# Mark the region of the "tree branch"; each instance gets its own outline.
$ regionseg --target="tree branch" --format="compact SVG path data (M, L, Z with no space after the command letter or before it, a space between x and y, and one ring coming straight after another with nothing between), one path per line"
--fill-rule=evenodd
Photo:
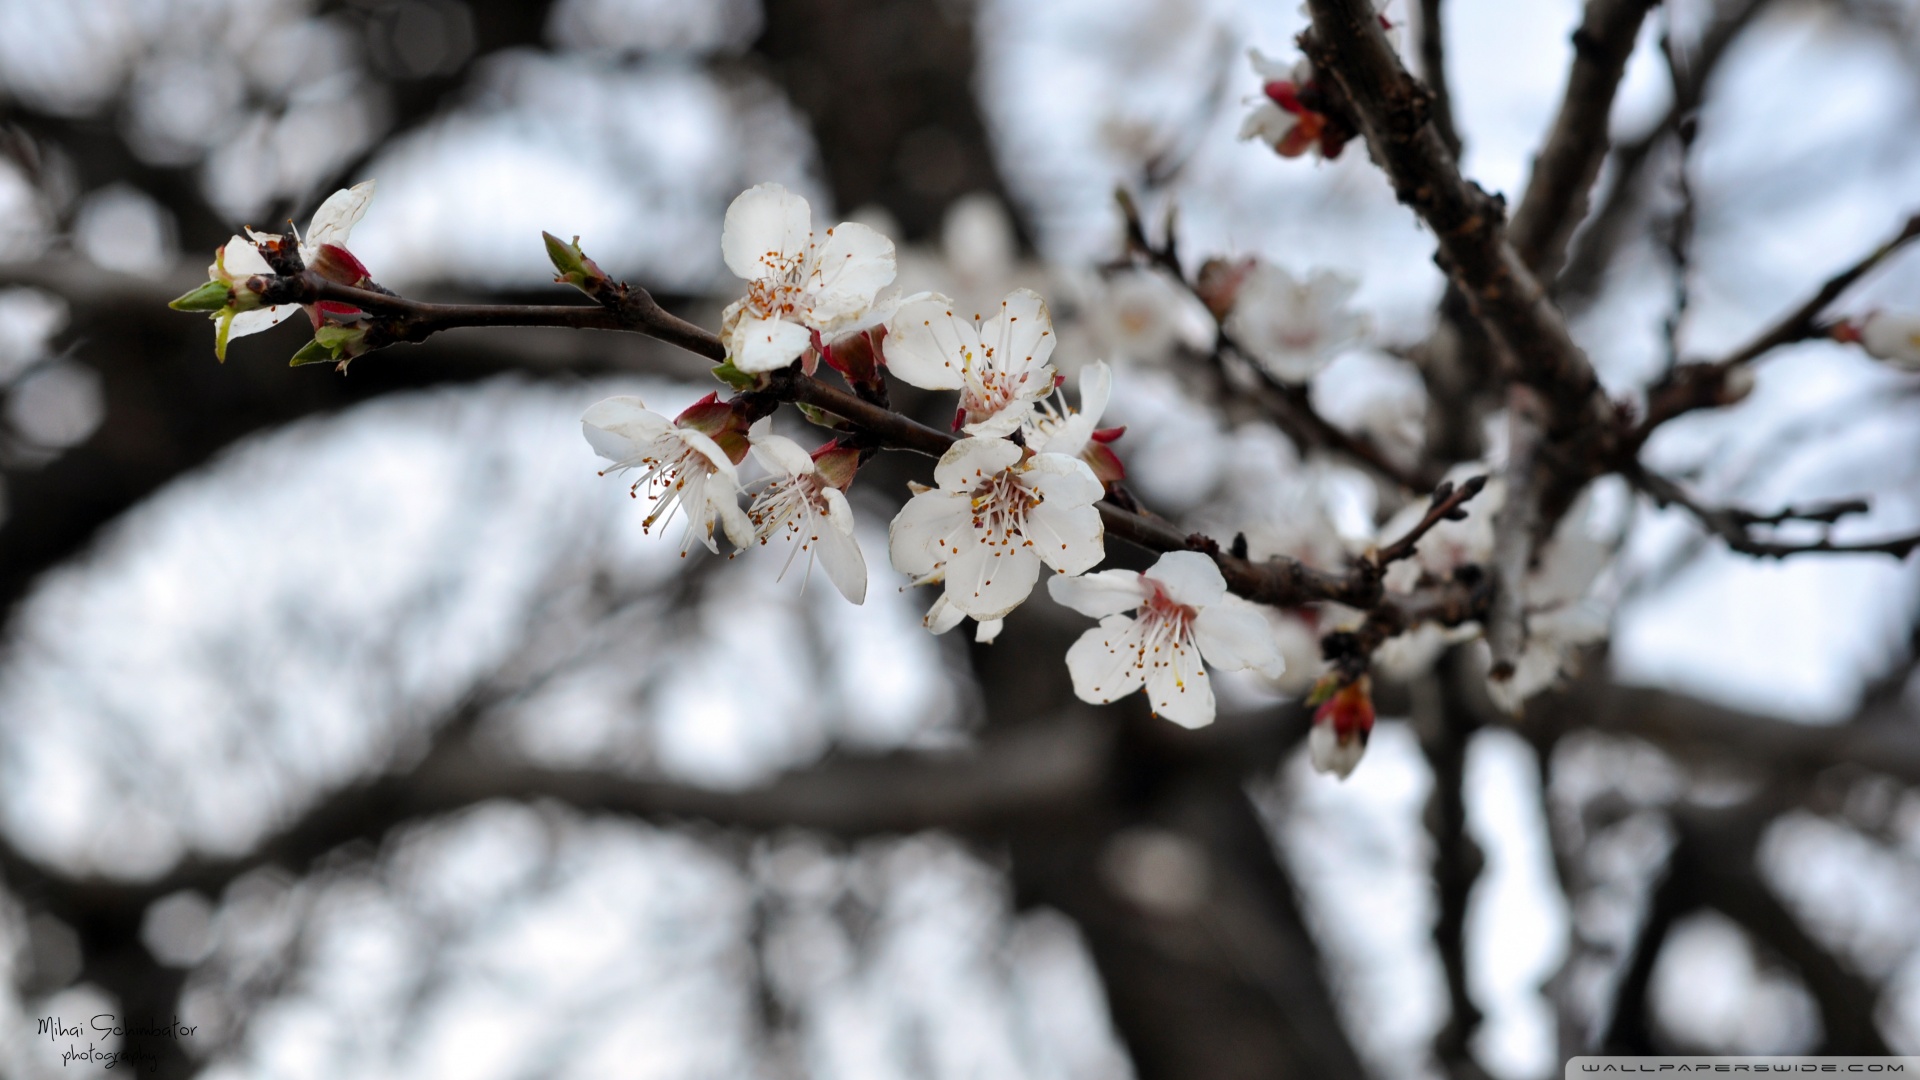
M1443 143L1456 161L1460 158L1462 145L1453 116L1450 91L1445 62L1444 27L1442 16L1442 0L1420 0L1417 43L1422 77L1432 94L1431 119Z
M1608 122L1614 97L1644 18L1656 0L1589 0L1581 26L1571 35L1575 53L1559 112L1535 160L1528 187L1513 217L1508 237L1519 255L1543 282L1556 277L1573 233L1586 213L1590 192L1609 148Z
M1826 536L1816 541L1792 543L1755 538L1750 529L1756 525L1778 525L1792 520L1830 525L1845 516L1866 512L1870 508L1864 500L1847 500L1798 509L1791 507L1767 515L1733 508L1717 508L1701 503L1676 482L1637 465L1622 474L1661 507L1676 505L1693 515L1708 531L1724 540L1732 550L1752 556L1779 558L1808 552L1885 554L1901 560L1920 547L1920 533L1867 542L1836 543Z

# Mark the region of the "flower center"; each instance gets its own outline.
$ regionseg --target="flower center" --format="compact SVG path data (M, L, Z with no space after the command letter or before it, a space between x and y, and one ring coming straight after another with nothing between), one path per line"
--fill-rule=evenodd
M760 259L767 271L765 275L748 283L747 305L763 318L778 318L794 314L800 306L799 302L803 291L805 254L783 257L770 251Z
M1043 501L1043 496L1020 479L1012 468L994 475L975 488L971 497L973 512L972 525L978 542L991 548L1001 548L995 555L1006 554L1018 547L1030 547L1032 543L1025 533L1029 512Z
M778 480L757 496L748 511L758 541L763 545L775 534L783 530L806 545L817 538L815 534L801 535L804 529L810 528L810 519L827 517L828 512L821 477L810 474L802 476L791 476Z

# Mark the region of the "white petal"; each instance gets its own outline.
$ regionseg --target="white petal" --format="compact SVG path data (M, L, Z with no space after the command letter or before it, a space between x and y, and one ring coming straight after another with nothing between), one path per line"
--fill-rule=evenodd
M750 429L750 446L752 454L761 465L773 473L788 476L801 476L813 473L817 469L808 452L792 439L774 434L754 434Z
M967 438L956 441L943 455L935 469L936 482L942 490L950 492L970 492L984 480L998 474L1019 461L1023 453L1020 447L1006 440L998 439Z
M229 277L242 278L258 275L272 275L274 271L253 242L239 235L234 235L223 247L219 265L223 267Z
M310 252L315 252L323 243L346 247L352 229L362 218L374 193L375 181L369 180L351 187L337 191L327 198L315 212L300 246L303 259L311 260Z
M772 371L787 367L811 345L812 335L807 328L797 323L742 313L730 330L726 342L729 358L739 370L750 373Z
M1131 610L1145 602L1149 595L1139 573L1123 570L1110 570L1104 572L1080 575L1057 574L1048 580L1048 593L1057 603L1097 619Z
M1044 300L1031 289L1019 288L1003 299L999 311L981 325L979 335L982 345L991 351L991 363L1000 370L1027 380L1043 395L1052 391L1052 370L1048 363L1056 343L1050 313Z
M1871 356L1911 369L1920 367L1920 315L1903 312L1876 311L1866 317L1860 328L1862 348Z
M960 553L949 558L945 571L946 595L953 604L978 620L1003 618L1027 599L1039 574L1040 560L1028 547L989 546L976 543L961 547Z
M1049 452L1035 454L1027 463L1026 482L1039 491L1047 502L1060 506L1089 505L1103 498L1106 491L1088 465L1077 457Z
M762 183L744 192L731 203L725 215L722 239L723 259L730 270L743 279L756 280L798 264L811 242L810 208L805 199L774 183Z
M965 613L951 604L943 593L935 601L923 618L923 625L935 635L944 634L960 623L965 617Z
M1332 774L1343 780L1349 776L1363 757L1366 743L1357 735L1349 739L1346 745L1341 745L1331 723L1317 723L1312 726L1309 738L1310 761L1316 771Z
M966 534L970 541L971 503L966 493L932 490L914 496L894 518L889 529L889 556L894 569L911 577L918 577L932 572L958 552L946 540Z
M1038 555L1052 568L1066 574L1078 574L1091 569L1104 559L1104 526L1097 508L1091 504L1069 505L1050 500L1034 508L1028 514L1026 534Z
M1134 619L1118 614L1105 617L1098 626L1085 632L1066 653L1066 660L1076 696L1092 704L1106 704L1141 688L1144 673L1138 663L1143 633Z
M1011 402L994 413L965 425L963 430L967 435L979 438L1003 439L1009 436L1030 422L1034 409L1033 399L1020 399Z
M829 507L826 520L813 522L818 528L818 536L811 540L818 561L836 587L847 600L856 605L863 604L867 585L867 573L863 555L853 534L853 515L845 495L838 489L826 488L822 493Z
M989 644L995 641L1004 628L1004 620L998 619L991 619L978 622L976 627L975 642L983 644Z
M1288 62L1270 57L1257 48L1249 48L1249 61L1256 75L1266 81L1273 81L1291 79L1293 71L1292 66Z
M1166 651L1149 665L1145 681L1145 688L1156 714L1188 728L1198 728L1212 723L1215 717L1215 701L1209 679L1197 650L1177 643L1162 646Z
M1242 140L1256 139L1276 148L1287 137L1298 122L1298 118L1269 100L1262 100L1246 115L1238 132L1238 138Z
M966 366L982 355L978 333L972 322L957 315L952 299L936 293L923 293L903 299L887 324L888 332L883 347L887 367L900 379L918 388L935 390L958 389L964 385Z
M711 466L716 475L722 477L729 486L737 489L738 485L735 467L727 455L712 438L696 430L674 427L674 434L687 445L702 455Z
M262 308L236 314L232 319L228 335L229 340L263 331L302 311L299 305L288 304L267 308Z
M832 229L817 255L809 290L811 294L810 313L815 325L825 328L859 316L872 306L877 296L896 277L896 256L893 242L877 231L860 223L844 222Z
M1164 553L1143 575L1160 584L1170 598L1177 603L1201 609L1218 602L1226 593L1226 584L1217 566L1209 556L1191 550Z
M738 503L738 489L734 484L722 482L717 475L708 479L707 497L718 516L729 540L737 549L746 550L755 544L755 531L750 518Z
M1286 664L1268 619L1256 605L1230 594L1199 610L1192 627L1195 642L1206 663L1223 670L1252 669L1270 678L1277 678L1285 672Z
M1088 365L1081 370L1078 383L1080 403L1077 415L1086 419L1089 427L1097 427L1110 401L1112 384L1112 370L1105 361L1101 360Z
M640 397L620 396L598 401L583 414L582 421L584 437L599 455L612 461L624 461L634 457L647 445L671 430L671 422L647 409Z

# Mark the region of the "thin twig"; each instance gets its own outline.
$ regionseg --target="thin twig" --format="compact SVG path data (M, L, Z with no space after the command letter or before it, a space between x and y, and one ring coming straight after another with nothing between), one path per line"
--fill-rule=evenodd
M1418 48L1422 77L1432 93L1431 119L1442 140L1456 161L1461 157L1462 143L1454 120L1445 62L1444 25L1441 11L1443 0L1420 0L1418 24Z
M1920 213L1915 214L1890 238L1826 281L1812 296L1746 344L1719 360L1689 363L1677 367L1648 390L1646 417L1630 438L1625 449L1637 449L1656 428L1679 415L1736 401L1739 395L1728 393L1728 377L1735 371L1779 347L1825 335L1830 329L1819 316L1858 280L1916 238L1920 238Z
M1793 520L1830 524L1845 516L1863 513L1869 508L1865 500L1849 500L1800 509L1790 508L1765 515L1732 508L1716 508L1698 501L1677 482L1639 466L1624 472L1628 480L1662 507L1677 506L1687 511L1713 534L1719 536L1734 551L1758 557L1782 558L1804 553L1863 554L1885 554L1901 560L1920 547L1920 532L1873 542L1836 543L1824 536L1817 541L1794 543L1765 540L1753 536L1749 528L1756 525L1776 525Z
M1383 570L1393 562L1412 557L1415 553L1417 543L1430 531L1444 520L1463 520L1466 515L1463 506L1483 489L1488 479L1486 474L1471 477L1456 488L1449 482L1443 482L1432 494L1429 510L1420 521L1398 540L1376 551L1372 557L1375 566Z

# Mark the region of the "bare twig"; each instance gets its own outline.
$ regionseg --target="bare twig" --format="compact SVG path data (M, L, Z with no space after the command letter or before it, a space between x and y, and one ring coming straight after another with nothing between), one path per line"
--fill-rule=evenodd
M1485 487L1488 477L1483 474L1470 477L1456 488L1449 482L1444 482L1432 492L1429 510L1418 523L1399 539L1373 553L1372 560L1376 567L1383 570L1391 563L1411 557L1415 553L1417 542L1441 522L1447 520L1461 520L1465 518L1464 504L1469 501Z
M1729 391L1729 375L1781 346L1823 336L1830 329L1819 316L1859 279L1920 235L1920 212L1914 215L1891 237L1851 265L1827 280L1811 297L1746 344L1720 360L1689 363L1675 368L1648 390L1646 417L1630 436L1623 450L1636 450L1657 427L1674 418L1696 410L1720 406L1738 400L1741 394Z
M1442 263L1492 337L1504 348L1517 378L1538 388L1551 404L1555 434L1584 428L1592 434L1605 430L1609 411L1592 368L1526 263L1506 238L1502 203L1462 177L1442 138L1429 122L1430 93L1406 71L1385 37L1369 0L1309 0L1315 27L1302 41L1317 70L1328 74L1349 102L1400 200L1415 210L1436 235Z
M1514 248L1541 280L1552 281L1564 259L1568 241L1586 212L1590 192L1608 150L1608 122L1613 99L1641 25L1654 0L1589 0L1581 26L1571 35L1575 53L1561 107L1536 159L1528 187L1513 217L1509 235Z
M1639 466L1624 472L1627 479L1661 506L1677 505L1692 515L1713 534L1724 540L1732 550L1753 556L1777 558L1806 553L1885 554L1901 560L1920 547L1920 533L1869 542L1837 543L1824 536L1817 541L1794 543L1766 540L1755 537L1750 530L1754 525L1775 525L1790 521L1831 524L1848 515L1865 513L1869 506L1862 500L1848 500L1799 509L1791 508L1765 515L1731 508L1715 508L1698 501L1677 482Z

